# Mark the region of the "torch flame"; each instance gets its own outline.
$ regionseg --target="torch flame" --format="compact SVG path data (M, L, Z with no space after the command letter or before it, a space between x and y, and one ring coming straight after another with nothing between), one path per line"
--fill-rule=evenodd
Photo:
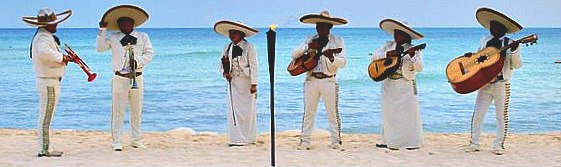
M269 27L270 29L274 31L277 27L277 25L275 24L271 24Z

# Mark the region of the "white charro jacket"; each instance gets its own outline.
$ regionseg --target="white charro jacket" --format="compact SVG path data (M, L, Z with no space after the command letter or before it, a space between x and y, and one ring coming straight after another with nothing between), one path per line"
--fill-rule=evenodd
M61 53L60 46L56 43L52 33L42 28L40 28L37 33L32 42L32 48L31 50L33 66L37 77L42 78L51 78L62 77L65 73L65 69L66 65L63 61L63 53Z

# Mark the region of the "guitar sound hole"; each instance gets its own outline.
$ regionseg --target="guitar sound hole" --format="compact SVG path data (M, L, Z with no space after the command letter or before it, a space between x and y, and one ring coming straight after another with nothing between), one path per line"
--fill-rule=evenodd
M484 61L488 60L488 56L486 55L482 55L484 56L481 56L477 58L477 61L478 65L480 63L486 62Z

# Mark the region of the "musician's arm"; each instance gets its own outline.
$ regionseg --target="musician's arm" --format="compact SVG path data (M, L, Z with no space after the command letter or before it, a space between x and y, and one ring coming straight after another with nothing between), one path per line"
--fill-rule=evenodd
M153 53L154 53L152 45L148 35L144 33L143 32L144 40L145 38L142 52L141 57L137 57L137 61L139 62L140 67L142 67L145 65L150 63L153 57Z
M521 67L522 66L521 51L520 52L521 47L519 46L516 50L512 51L509 49L511 60L511 69L517 69Z
M96 51L100 53L109 50L111 48L110 45L109 39L110 38L106 37L107 29L105 28L100 28L96 39Z
M308 48L307 46L308 44L311 40L311 39L309 36L306 40L295 48L294 49L292 52L292 59L296 59L304 54L304 52L306 52Z
M47 36L48 35L40 34L42 35L38 35L37 39L36 48L37 46L38 55L36 55L39 59L41 61L54 66L63 66L66 64L64 63L63 62L63 55L62 53L58 51L56 44L53 44L51 37Z
M221 53L221 54L220 58L224 57L225 55L230 54L225 52L227 51L229 46L231 45L227 44L226 45L223 49ZM224 73L224 69L222 65L222 59L219 59L220 60L218 64L219 68L220 75L223 75Z
M346 63L346 50L343 39L339 37L338 37L333 41L336 42L336 48L342 48L342 49L341 53L335 54L333 56L333 61L329 60L330 59L322 55L322 59L323 57L327 63L328 66L334 66L338 68L342 68L345 67Z
M255 46L252 44L250 44L248 49L247 57L249 62L250 72L250 76L251 84L253 85L257 85L258 83L258 67L257 52Z
M403 57L405 60L411 63L412 63L413 67L412 71L413 70L417 72L421 72L422 71L424 66L423 65L422 56L422 52L421 50L417 50L416 52L415 50L415 56L412 57L408 55Z
M386 54L389 48L391 47L392 43L393 42L389 41L385 43L384 46L381 47L377 49L373 52L371 61L384 58L386 57Z

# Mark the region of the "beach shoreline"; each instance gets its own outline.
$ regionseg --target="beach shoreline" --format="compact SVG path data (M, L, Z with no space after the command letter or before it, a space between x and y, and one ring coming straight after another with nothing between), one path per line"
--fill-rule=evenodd
M196 132L186 128L178 128L173 130L164 132L146 132L142 137L148 149L134 149L128 146L129 134L124 135L125 148L123 152L112 151L110 145L111 137L109 132L100 131L52 130L51 139L53 148L65 152L64 156L59 158L36 158L37 145L36 130L0 129L1 152L0 157L0 166L268 166L270 162L270 133L262 133L258 135L257 142L253 145L241 147L227 147L227 135L209 132ZM506 145L506 154L501 156L493 155L492 150L493 134L482 134L482 151L474 153L465 153L463 150L469 142L469 133L424 133L423 148L416 150L408 150L402 149L397 151L375 148L375 144L380 138L379 134L343 134L342 138L345 151L334 150L327 147L329 140L329 133L324 130L315 130L312 141L312 150L296 150L299 139L299 131L292 131L277 132L277 156L276 161L278 166L504 166L561 166L561 132L525 133L508 134Z

